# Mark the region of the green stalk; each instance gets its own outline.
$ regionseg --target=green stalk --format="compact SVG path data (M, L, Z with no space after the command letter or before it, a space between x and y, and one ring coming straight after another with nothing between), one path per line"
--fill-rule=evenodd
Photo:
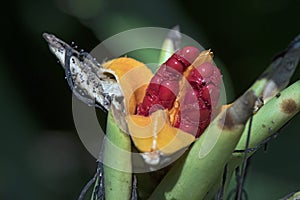
M176 164L168 173L161 182L151 196L150 199L203 199L212 186L222 173L225 165L232 153L242 134L246 122L252 113L254 104L256 97L251 90L240 98L230 107L225 110L220 114L216 118L199 139L195 143L188 154L185 160Z
M261 142L275 133L285 124L300 111L300 80L297 81L290 86L274 97L266 104L254 115L252 124L250 144L250 148L253 148L260 144ZM245 146L247 135L247 130L246 128L236 148L237 149L243 149ZM247 125L248 128L249 121Z
M104 176L105 198L107 200L126 200L130 199L131 195L132 187L132 177L131 170L132 172L131 159L131 141L128 135L120 130L110 112L108 116L105 146L104 153Z
M249 148L254 148L254 149L256 150L251 152L246 156L250 157L257 149L255 149L257 147L265 140L274 134L300 111L300 80L299 80L282 91L279 95L274 97L257 112L253 117L251 133L249 144ZM228 185L232 175L235 169L243 163L244 153L233 153L228 163L228 166L226 186ZM249 121L248 121L240 139L235 149L238 150L244 150L247 138L247 134L249 125ZM221 185L221 175L215 183L212 189L209 194L209 199L213 198L214 194L218 191Z
M300 111L300 80L299 80L281 92L278 96L274 97L256 113L253 117L250 142L249 143L249 148L254 148L254 149L266 139L273 135ZM229 173L242 163L243 159L243 153L233 153L231 160L229 162ZM249 122L248 122L240 140L236 147L236 150L243 150L245 147ZM249 157L256 151L252 151L248 156Z
M266 139L276 132L299 111L300 94L299 81L298 81L280 94L280 91L287 86L298 64L300 56L300 35L298 35L288 46L287 48L275 57L270 65L255 83L251 86L249 90L254 90L256 95L262 98L262 102L266 105L259 110L260 104L259 100L257 106L258 113L254 115L251 132L251 135L249 143L249 148L255 148ZM244 153L234 153L228 164L228 171L229 177L231 176L236 167L242 164L244 156ZM235 150L241 150L245 149L247 138L247 133L249 126L249 120L244 132ZM210 191L210 195L214 195L220 186L221 176L215 184L212 191ZM255 151L254 151L246 155L250 157ZM228 185L230 178L226 178L227 180L226 185Z

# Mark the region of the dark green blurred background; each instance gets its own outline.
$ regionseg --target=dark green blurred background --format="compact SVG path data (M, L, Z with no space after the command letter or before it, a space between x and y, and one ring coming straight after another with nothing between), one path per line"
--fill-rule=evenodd
M300 4L298 0L246 1L235 0L225 3L225 1L178 1L165 0L140 1L130 0L125 1L83 0L30 0L24 1L18 0L8 5L2 5L2 28L1 33L0 76L1 100L0 98L1 124L0 199L76 199L82 187L93 174L95 167L95 160L81 144L73 123L71 105L71 93L65 81L63 72L41 37L43 32L54 33L68 42L73 41L87 51L92 49L101 41L112 35L131 28L147 26L156 26L170 28L177 24L181 25L181 31L197 40L206 48L211 48L217 57L228 70L233 86L226 89L234 95L228 98L232 100L246 90L268 64L274 54L283 49L300 31ZM300 119L299 114L282 132L278 138L270 143L268 153L258 151L252 160L247 179L246 186L250 199L277 199L292 191L300 189L300 151L298 147L300 139ZM299 79L300 72L298 68L292 80Z

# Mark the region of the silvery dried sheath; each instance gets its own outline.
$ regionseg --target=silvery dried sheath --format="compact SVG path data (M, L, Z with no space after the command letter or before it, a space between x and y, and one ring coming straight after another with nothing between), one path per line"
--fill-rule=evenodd
M262 96L264 100L269 99L272 97L281 90L287 86L298 64L300 56L300 35L298 35L288 46L285 50L275 56L272 61L270 68L268 68L266 72L263 73L262 77L268 79L268 81L263 90L263 92Z
M124 120L126 115L125 110L124 97L118 81L118 76L111 70L102 67L89 53L81 51L79 52L63 41L51 34L45 33L42 35L48 43L50 50L58 59L65 71L66 79L74 95L81 101L90 106L94 106L106 111L107 111L111 108L115 117L117 123L122 130L127 133L127 126Z

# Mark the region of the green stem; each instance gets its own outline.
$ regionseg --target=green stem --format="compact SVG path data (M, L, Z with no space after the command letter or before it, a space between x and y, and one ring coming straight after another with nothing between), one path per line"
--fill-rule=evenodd
M108 116L106 137L104 155L104 177L105 195L105 199L110 200L116 200L114 199L122 200L126 200L130 199L131 195L132 187L132 178L131 153L131 141L128 135L121 131L118 127L110 112Z

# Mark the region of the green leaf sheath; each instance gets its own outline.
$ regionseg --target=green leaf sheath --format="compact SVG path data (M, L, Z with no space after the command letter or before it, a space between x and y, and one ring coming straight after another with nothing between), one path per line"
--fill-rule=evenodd
M250 157L258 149L255 149L259 145L266 139L274 134L291 119L299 112L300 108L300 80L283 90L280 94L274 97L257 112L253 117L251 132L251 135L249 143L249 148L254 148L255 150L251 152L246 156ZM244 153L233 153L231 158L228 162L228 168L227 175L226 188L228 184L235 169L243 163ZM246 142L249 123L249 120L244 130L242 136L235 149L238 150L244 150ZM213 194L217 191L221 184L220 179L215 183L213 191L210 193Z
M158 63L160 64L164 63L167 59L169 59L176 50L180 48L181 38L180 32L179 30L179 26L176 26L170 30L167 35L163 43L159 59Z
M130 199L131 195L132 185L132 177L131 170L132 172L131 161L131 141L128 135L121 131L118 127L110 112L108 116L107 127L105 144L104 153L104 175L105 197L106 200L126 200Z
M256 148L260 144L266 139L275 133L286 123L291 119L299 112L300 108L300 80L282 91L279 96L274 97L257 112L253 117L250 140L249 145L250 148ZM243 163L244 153L233 153L231 157L228 162L227 178L225 186L225 190L228 185L232 175L235 169ZM240 139L235 149L238 150L244 150L248 133L249 121L248 121ZM209 198L207 199L213 198L214 194L218 191L221 185L222 176L220 175L219 179L215 183L209 193ZM252 151L246 156L250 157L255 151Z
M264 140L276 132L286 123L299 112L300 108L300 80L297 81L290 86L274 97L257 112L253 117L250 142L250 148L254 148L258 145ZM237 149L244 149L247 136L247 128L246 128L236 148ZM246 126L248 127L249 122Z
M227 161L230 157L235 147L239 140L244 129L244 125L249 117L252 113L254 104L256 97L251 90L249 91L235 102L228 108L218 115L212 123L206 130L201 137L197 140L188 154L185 160L180 160L183 162L178 162L168 173L153 193L150 199L187 199L191 200L202 199L207 193L222 173L225 165Z

